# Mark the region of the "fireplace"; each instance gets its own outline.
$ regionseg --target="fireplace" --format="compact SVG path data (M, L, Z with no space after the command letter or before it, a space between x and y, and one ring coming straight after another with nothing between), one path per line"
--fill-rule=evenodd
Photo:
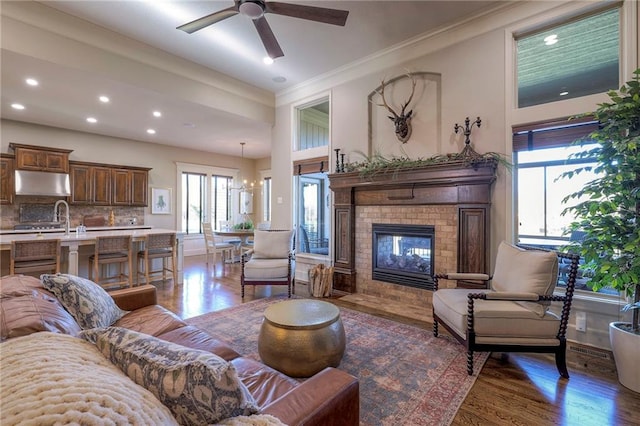
M487 162L470 165L462 161L453 161L443 164L426 165L422 167L383 171L365 178L358 171L334 173L329 176L331 189L334 193L334 292L347 293L359 293L401 301L411 304L418 300L430 301L431 290L393 283L373 277L372 255L372 224L379 223L413 225L429 224L434 226L432 257L430 265L431 274L455 271L460 272L488 273L489 217L492 185L496 178L497 162ZM448 282L442 285L484 288L480 284L463 282ZM430 279L421 276L418 281Z
M388 224L372 223L372 279L429 290L433 290L434 253L435 231L434 226L395 224Z

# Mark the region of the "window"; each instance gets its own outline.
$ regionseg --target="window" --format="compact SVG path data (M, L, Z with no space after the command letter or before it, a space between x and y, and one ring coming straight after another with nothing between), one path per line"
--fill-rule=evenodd
M263 180L263 190L262 194L263 198L262 201L263 207L262 209L263 213L263 222L271 222L271 208L272 192L271 177L265 177Z
M563 198L574 192L577 186L583 185L595 177L594 171L584 171L569 180L557 178L564 172L595 164L594 160L587 157L569 159L570 155L577 152L588 152L596 144L586 144L582 146L571 145L572 141L588 134L598 126L596 122L587 119L570 124L567 120L555 121L514 128L513 139L516 186L517 220L517 241L524 244L556 249L570 241L579 241L580 237L579 232L568 234L568 226L575 218L566 215L562 217L562 211L570 204L563 204ZM589 279L579 269L575 289L591 291L588 284ZM559 266L559 285L562 286L567 277L568 265L562 262ZM600 290L599 294L616 294L607 288ZM581 200L572 200L568 203L576 203Z
M297 119L296 143L294 146L301 151L319 147L329 146L329 102L327 98L311 102L295 108Z
M296 247L297 252L302 253L310 253L324 255L328 255L329 235L329 208L328 201L329 181L326 173L310 173L297 176L296 182L298 206L296 210L296 222L298 225L298 237Z
M212 191L210 200L212 200L210 221L213 225L214 229L217 228L220 221L226 221L230 219L232 214L231 207L231 193L230 189L232 184L232 178L227 176L219 176L215 175L211 177L211 187Z
M190 173L184 172L182 176L182 231L188 234L198 234L202 232L201 228L201 224L204 220L205 206L205 175L194 173Z
M330 211L329 179L326 174L329 170L330 101L328 95L323 97L306 102L294 107L295 120L293 164L294 186L294 210L293 215L297 230L296 249L297 253L309 253L317 255L329 255Z
M588 159L582 159L578 161L567 161L569 155L575 152L588 150L594 145L581 147L573 146L568 147L546 148L530 151L524 151L516 153L517 173L518 217L518 236L521 243L531 244L554 245L567 241L569 237L566 232L569 224L576 218L567 215L563 216L562 213L566 206L562 201L568 195L574 192L577 186L581 186L594 178L593 172L584 172L573 177L570 182L557 178L564 172L574 170L578 165L585 166L594 165L593 161Z
M238 173L234 170L178 163L178 173L181 184L180 189L180 227L181 231L187 234L202 234L201 222L210 222L216 227L222 220L230 220L237 209L232 208L234 200L232 192L233 175Z
M516 37L518 102L519 108L604 92L610 89L619 87L620 35L620 8L616 7L588 16L532 33L522 34Z

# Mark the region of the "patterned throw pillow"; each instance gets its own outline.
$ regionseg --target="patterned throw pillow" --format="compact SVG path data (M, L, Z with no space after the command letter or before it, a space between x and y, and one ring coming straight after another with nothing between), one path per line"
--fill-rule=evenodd
M110 326L128 312L123 310L118 307L113 299L102 287L90 280L67 274L57 274L53 275L43 274L40 278L44 287L53 293L64 307L75 319L82 329L87 329Z
M96 344L97 348L136 383L151 391L173 414L180 425L199 425L212 424L226 418L257 413L258 408L252 396L244 385L238 378L234 366L216 355L209 352L189 348L134 331L119 327L102 328L80 332L81 337Z

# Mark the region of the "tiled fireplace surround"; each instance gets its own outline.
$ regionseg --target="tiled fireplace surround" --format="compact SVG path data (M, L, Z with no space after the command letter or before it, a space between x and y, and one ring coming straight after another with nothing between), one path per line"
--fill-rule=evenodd
M434 260L436 273L455 271L457 255L457 206L443 205L445 206L356 206L355 217L355 246L356 288L359 293L414 305L416 300L426 300L430 302L432 292L425 290L402 285L379 281L372 279L372 223L379 223L413 225L431 225L435 227L435 249Z
M425 166L419 169L404 170L377 174L371 178L364 178L356 172L330 174L330 188L334 191L335 245L334 249L335 257L334 291L338 293L368 295L408 305L431 305L432 291L372 279L372 223L424 225L435 226L435 273L454 272L488 272L489 216L492 184L495 180L496 163L485 163L472 167L462 162L453 162L445 164ZM479 283L457 282L458 286L475 286ZM453 287L457 283L442 281L445 285Z

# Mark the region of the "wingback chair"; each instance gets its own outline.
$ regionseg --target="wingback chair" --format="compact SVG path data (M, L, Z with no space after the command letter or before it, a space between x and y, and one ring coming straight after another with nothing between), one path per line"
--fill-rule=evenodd
M254 235L254 241L253 248L242 255L241 290L241 295L244 299L245 285L287 285L289 298L295 291L295 283L294 230L255 230Z
M435 289L433 296L433 332L437 338L439 323L467 348L467 368L469 376L473 374L473 351L554 353L558 371L562 377L569 378L566 363L566 333L577 273L579 256L531 247L516 246L503 242L499 245L493 277L483 274L455 273L439 274L434 277ZM488 290L454 288L450 289L437 289L441 279L456 280L485 280L491 284ZM564 295L553 295L558 279L559 259L570 259ZM563 302L560 317L548 310L552 301Z

